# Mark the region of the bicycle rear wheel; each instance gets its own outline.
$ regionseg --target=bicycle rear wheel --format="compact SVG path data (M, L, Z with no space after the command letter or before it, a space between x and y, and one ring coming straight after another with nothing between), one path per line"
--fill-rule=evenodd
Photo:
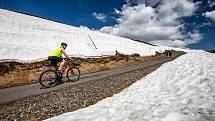
M45 71L41 74L39 78L39 82L42 86L47 88L55 86L57 81L56 82L57 78L57 73L53 70L47 70Z
M70 81L78 81L80 78L80 70L76 67L71 67L67 72L66 76L69 82Z

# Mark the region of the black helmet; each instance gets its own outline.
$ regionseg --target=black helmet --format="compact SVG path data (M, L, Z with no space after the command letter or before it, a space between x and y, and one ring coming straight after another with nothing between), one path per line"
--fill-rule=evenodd
M67 43L63 42L62 41L61 46L68 46Z

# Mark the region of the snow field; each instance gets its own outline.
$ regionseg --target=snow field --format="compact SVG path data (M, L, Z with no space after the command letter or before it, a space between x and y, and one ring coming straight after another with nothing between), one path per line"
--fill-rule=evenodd
M61 42L65 41L69 45L66 50L68 54L76 57L88 57L99 56L114 55L116 50L117 51L124 54L131 54L138 53L143 56L154 55L156 51L159 52L164 52L165 48L157 46L153 46L142 43L137 42L127 39L94 31L84 28L79 28L47 20L18 13L17 13L2 9L0 9L0 60L5 59L16 59L20 60L27 61L35 60L43 58L47 58L48 54L52 51L57 47L59 47ZM96 46L95 48L94 43Z
M58 121L62 120L67 121L214 121L215 117L215 75L214 77L215 69L215 55L204 52L195 51L191 51L187 54L183 55L175 60L164 64L159 68L153 72L142 79L138 81L120 93L113 96L105 99L92 106L72 112L65 113L59 116L48 119L47 121Z

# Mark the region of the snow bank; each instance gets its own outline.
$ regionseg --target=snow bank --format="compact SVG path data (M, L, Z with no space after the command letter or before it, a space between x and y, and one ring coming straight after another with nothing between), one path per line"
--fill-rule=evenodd
M0 60L5 59L31 60L34 60L42 58L46 58L49 52L53 51L57 46L58 48L62 41L67 42L69 45L66 51L71 55L78 57L114 55L116 50L121 53L125 54L129 54L138 53L143 56L152 55L157 51L162 53L165 49L165 48L153 46L123 38L94 31L84 28L79 28L47 20L35 17L13 12L4 9L0 9ZM96 46L95 48L94 43Z
M66 113L59 116L48 119L47 121L62 121L60 120L69 121L136 121L214 121L215 117L215 59L215 55L204 52L198 51L191 51L187 54L183 55L175 60L164 64L159 68L155 71L135 83L120 93L113 96L105 99L92 106L72 112Z

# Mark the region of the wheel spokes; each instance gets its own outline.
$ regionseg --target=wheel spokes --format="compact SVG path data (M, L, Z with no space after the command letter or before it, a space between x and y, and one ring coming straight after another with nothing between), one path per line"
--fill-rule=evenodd
M76 68L72 68L68 70L67 75L68 80L73 81L77 81L79 79L80 75L80 71Z
M56 75L54 71L52 70L51 70L44 72L41 76L40 81L41 85L45 87L51 87L55 85L56 81Z

